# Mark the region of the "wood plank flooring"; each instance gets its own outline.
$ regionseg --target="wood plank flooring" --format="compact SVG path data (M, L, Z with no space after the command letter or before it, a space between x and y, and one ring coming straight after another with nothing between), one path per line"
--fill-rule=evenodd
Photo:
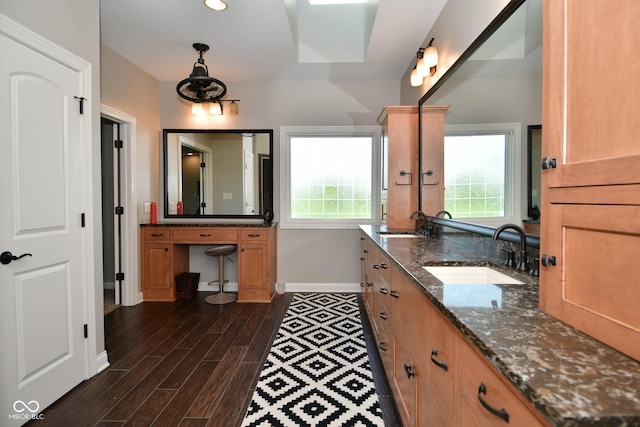
M271 304L234 303L221 306L206 304L203 298L211 293L199 292L195 299L164 303L145 302L133 307L122 307L105 316L105 344L111 366L104 371L79 385L44 411L44 418L28 424L35 426L168 426L218 426L223 427L240 426L270 347L293 294L276 295ZM370 328L360 299L361 314L375 381L386 425L400 426L399 417L374 344Z

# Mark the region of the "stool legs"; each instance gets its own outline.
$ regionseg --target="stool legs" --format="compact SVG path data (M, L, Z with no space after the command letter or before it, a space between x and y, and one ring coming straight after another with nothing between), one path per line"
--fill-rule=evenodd
M219 292L213 295L207 296L204 301L210 304L215 304L219 305L223 304L227 304L237 300L237 296L232 294L226 293L223 290L225 281L227 282L224 278L224 255L218 255L219 267L219 277L217 281L209 282L209 286L210 285L217 282L219 285Z

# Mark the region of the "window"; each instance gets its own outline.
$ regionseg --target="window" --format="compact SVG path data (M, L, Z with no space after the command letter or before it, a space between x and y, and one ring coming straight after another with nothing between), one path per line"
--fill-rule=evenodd
M281 180L281 228L352 228L360 224L367 224L377 222L377 209L372 208L379 205L379 195L373 191L378 175L377 170L372 166L376 163L379 137L379 129L368 127L325 127L319 128L297 127L283 127L281 131L281 162L283 166Z
M444 167L445 183L445 209L451 213L454 218L474 220L473 222L491 225L501 224L505 222L519 222L520 210L520 153L519 146L520 124L465 125L447 126L445 133Z

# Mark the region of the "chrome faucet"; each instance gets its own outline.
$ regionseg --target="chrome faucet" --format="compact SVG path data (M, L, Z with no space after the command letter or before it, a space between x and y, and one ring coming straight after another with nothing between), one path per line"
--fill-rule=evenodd
M447 216L448 216L449 220L450 218L451 220L452 216L449 211L443 210L439 210L435 215L436 218L441 217L441 214L443 218L445 214Z
M415 210L417 211L412 212L410 216L410 219L414 219L415 216L422 216L423 221L423 225L422 226L419 230L418 232L423 235L428 236L427 219L427 215L423 212L419 210Z
M515 230L519 234L520 240L520 257L518 266L518 270L529 272L529 265L527 257L526 234L522 228L514 224L504 224L496 229L492 237L494 241L497 240L499 236L504 230L509 229Z

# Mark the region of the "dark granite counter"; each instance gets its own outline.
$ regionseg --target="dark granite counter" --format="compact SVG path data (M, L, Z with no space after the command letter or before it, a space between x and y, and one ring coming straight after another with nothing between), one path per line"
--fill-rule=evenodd
M573 328L539 310L537 280L512 268L496 267L500 271L525 283L524 285L445 285L423 268L426 263L446 261L464 263L487 260L495 262L495 258L473 248L442 236L418 237L385 237L376 233L381 229L376 226L360 226L363 230L413 282L424 294L486 357L554 426L570 427L579 426L640 426L640 363Z
M146 223L140 224L140 227L275 227L277 224L277 222L266 223L262 222L254 222L256 223L248 222L240 222L236 223L158 223L154 224Z

